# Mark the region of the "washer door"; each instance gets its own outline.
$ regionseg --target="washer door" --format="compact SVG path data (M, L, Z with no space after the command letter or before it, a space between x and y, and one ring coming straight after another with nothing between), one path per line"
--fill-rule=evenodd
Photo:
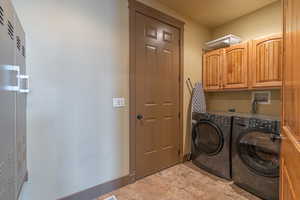
M196 124L193 128L193 135L192 133L193 142L195 149L197 152L201 152L211 156L218 154L222 149L223 148L224 140L223 135L221 131L216 125L209 121L203 120L202 120Z
M241 159L248 168L257 174L262 176L269 177L279 177L279 162L280 144L280 140L272 140L273 133L267 133L255 131L250 131L240 135L237 142L237 147L239 155Z

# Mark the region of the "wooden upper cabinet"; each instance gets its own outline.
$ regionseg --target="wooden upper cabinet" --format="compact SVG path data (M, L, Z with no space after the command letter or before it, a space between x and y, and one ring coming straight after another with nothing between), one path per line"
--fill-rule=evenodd
M208 91L209 90L220 90L221 88L221 79L222 59L222 54L223 50L216 50L206 53L203 57L203 64L204 62L203 69L203 79L204 89Z
M248 77L252 79L252 87L256 88L281 87L282 85L282 76L283 54L283 40L281 34L274 35L254 40L250 42L251 46L250 61L250 77Z
M248 88L248 43L243 43L226 48L224 52L224 61L222 78L223 82L223 88L226 89L239 89Z
M204 54L203 71L203 77L204 89L207 91L230 90L242 90L268 88L282 88L283 54L283 38L281 34L277 34L270 36L231 46L230 47L212 51Z

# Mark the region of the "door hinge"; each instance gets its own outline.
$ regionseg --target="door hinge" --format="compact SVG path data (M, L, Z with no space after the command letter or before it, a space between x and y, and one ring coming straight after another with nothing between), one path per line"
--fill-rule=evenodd
M178 118L180 119L181 115L180 111L178 114Z
M181 76L179 76L178 79L179 82L181 82Z
M180 156L181 152L179 148L178 152L178 156Z

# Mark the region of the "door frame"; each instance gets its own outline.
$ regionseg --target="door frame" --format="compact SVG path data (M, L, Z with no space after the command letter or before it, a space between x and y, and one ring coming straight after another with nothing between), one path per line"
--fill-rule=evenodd
M129 12L130 22L129 26L130 34L130 40L129 44L130 50L130 63L129 61L130 69L129 75L130 77L130 98L129 103L130 134L130 150L129 155L130 161L129 165L130 177L130 181L133 182L136 180L136 117L136 112L135 108L136 102L136 89L135 85L136 81L136 74L135 53L136 55L135 43L136 39L135 34L136 25L135 21L136 17L136 13L140 13L144 15L155 19L178 29L180 34L180 55L180 64L179 62L180 70L180 75L179 79L180 89L179 87L180 93L179 97L180 123L179 138L180 160L177 162L182 162L184 157L183 152L183 98L184 80L183 82L184 72L184 25L185 23L160 11L145 5L141 3L136 0L128 0L129 4Z

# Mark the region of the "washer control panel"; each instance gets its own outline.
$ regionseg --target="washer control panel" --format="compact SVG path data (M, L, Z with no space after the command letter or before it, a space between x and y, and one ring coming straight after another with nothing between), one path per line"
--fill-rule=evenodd
M280 121L272 120L259 119L255 118L251 118L235 117L234 120L234 125L236 126L243 127L243 129L253 129L270 132L277 133L279 134L280 132Z
M223 126L231 126L231 117L226 116L216 115L210 114L209 116L208 114L208 119L211 121L215 122L215 123L220 125Z
M193 120L195 121L204 120L208 120L220 126L229 127L231 127L232 123L232 117L230 116L224 115L224 116L220 114L204 113L194 113L193 116Z

